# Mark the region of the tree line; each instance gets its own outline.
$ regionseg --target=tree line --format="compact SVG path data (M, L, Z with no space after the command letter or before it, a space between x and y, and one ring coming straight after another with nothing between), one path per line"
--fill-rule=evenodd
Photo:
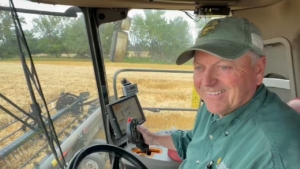
M142 57L142 52L146 52L149 58L156 60L160 60L164 62L174 62L179 52L192 45L194 42L192 35L191 27L188 22L181 17L177 17L169 21L165 16L166 11L145 10L143 14L137 14L132 17L131 26L129 32L129 42L127 48L128 52L134 53L135 57L140 58ZM32 29L24 31L30 51L33 56L50 57L60 58L64 55L71 55L78 58L90 58L90 53L87 35L83 15L76 18L63 17L43 15L40 15L32 20ZM19 57L19 50L14 26L10 12L4 11L0 11L0 51L1 49L0 59L7 59ZM99 29L102 49L103 54L108 58L110 50L114 28L114 23L106 23L108 24L101 25ZM27 24L24 17L19 17L23 28L26 23ZM197 23L199 29L203 26L203 22Z

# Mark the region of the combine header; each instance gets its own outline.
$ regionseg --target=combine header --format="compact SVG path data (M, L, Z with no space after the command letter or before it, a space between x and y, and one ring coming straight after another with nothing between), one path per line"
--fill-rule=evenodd
M13 117L13 120L0 124L0 131L4 130L8 130L12 131L5 137L0 139L0 145L4 145L0 151L0 165L2 169L8 168L12 168L13 164L18 163L22 163L20 168L45 168L58 166L54 158L50 158L52 153L46 138L44 134L45 132L43 128L39 127L39 119L35 118L34 113L32 112L27 113L15 104L8 98L1 94L0 93L0 98L3 99L15 107L17 111L25 113L20 118L13 113L0 105L0 109ZM104 143L104 140L93 140L98 131L102 130L100 122L102 122L98 99L86 102L88 99L89 93L80 93L79 97L70 93L62 93L60 97L48 103L49 108L52 104L50 111L52 115L52 119L54 126L58 129L57 134L61 141L62 147L63 154L67 160L77 152L82 144L87 145L95 143ZM49 126L49 122L46 117L46 113L42 113L43 120L46 126ZM13 142L11 142L13 136L21 134L19 133L25 133ZM104 163L104 159L99 156L100 162ZM85 112L84 106L89 106ZM15 126L21 126L18 128ZM45 167L40 167L41 165Z

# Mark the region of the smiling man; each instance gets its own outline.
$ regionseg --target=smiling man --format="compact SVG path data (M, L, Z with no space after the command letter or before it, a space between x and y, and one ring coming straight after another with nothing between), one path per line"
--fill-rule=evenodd
M250 51L243 55L244 56L233 61L225 60L208 53L200 51L196 51L194 59L194 84L198 93L206 104L207 108L211 113L216 114L222 117L230 113L242 105L246 104L253 96L258 86L262 83L265 66L265 58L263 55L260 59L254 52ZM255 65L250 63L255 61Z
M242 18L232 17L217 19L211 21L203 28L198 37L194 46L182 53L177 60L177 64L180 65L193 58L194 72L194 84L197 91L204 103L198 111L193 129L188 131L174 131L170 135L160 136L150 132L142 126L138 128L143 135L147 144L164 146L170 149L176 150L183 161L180 168L189 169L277 169L300 168L300 163L298 162L300 155L300 115L285 103L274 93L269 91L262 83L266 64L266 58L263 54L263 43L261 34L258 28L247 20Z

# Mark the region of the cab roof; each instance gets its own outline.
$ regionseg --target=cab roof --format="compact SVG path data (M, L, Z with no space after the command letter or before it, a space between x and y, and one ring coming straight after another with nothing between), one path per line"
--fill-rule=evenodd
M177 10L194 10L196 6L215 5L227 6L231 8L231 10L251 8L269 6L284 0L29 0L34 2L50 4L57 5L64 5L84 7L108 8L122 8L145 9L156 9Z

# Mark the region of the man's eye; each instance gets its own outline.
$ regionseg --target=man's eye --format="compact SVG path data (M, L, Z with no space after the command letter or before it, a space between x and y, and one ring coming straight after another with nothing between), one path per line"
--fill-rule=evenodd
M221 66L219 67L223 70L229 70L231 68L228 66Z
M202 70L202 67L200 66L198 66L193 69L197 70Z

